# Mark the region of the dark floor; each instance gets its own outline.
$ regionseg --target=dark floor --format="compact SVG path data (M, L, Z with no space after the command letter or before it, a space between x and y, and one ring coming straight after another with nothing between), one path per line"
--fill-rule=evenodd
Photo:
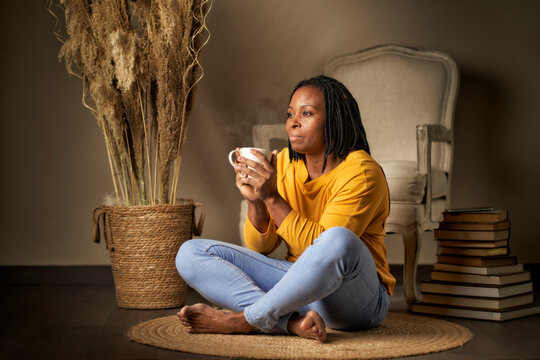
M208 359L216 357L201 356L159 349L129 341L125 334L129 327L142 321L172 314L177 310L131 310L121 309L116 306L111 272L109 267L94 266L90 267L0 267L1 290L0 303L2 309L0 337L0 359ZM444 352L405 358L426 360L451 359L540 359L540 315L501 323L475 320L448 318L448 320L464 325L474 333L474 339L462 347ZM406 308L402 286L397 286L391 305L391 311L405 312ZM540 267L529 265L533 275L536 298L540 294L538 281L540 277ZM187 304L203 300L194 291L189 291ZM419 281L429 278L429 267L422 267L419 271ZM394 267L392 272L401 279L401 267Z

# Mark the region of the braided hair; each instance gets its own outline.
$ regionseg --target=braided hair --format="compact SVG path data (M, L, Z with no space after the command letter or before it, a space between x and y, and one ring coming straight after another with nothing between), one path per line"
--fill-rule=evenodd
M306 86L318 87L323 93L325 105L324 134L325 152L322 173L325 169L328 155L332 154L334 159L344 160L350 152L357 150L363 150L370 154L369 146L364 128L361 119L357 102L345 86L340 82L330 77L321 75L302 81L297 84L292 93L290 99L299 88ZM288 143L290 161L304 159L304 155L293 151L290 141Z

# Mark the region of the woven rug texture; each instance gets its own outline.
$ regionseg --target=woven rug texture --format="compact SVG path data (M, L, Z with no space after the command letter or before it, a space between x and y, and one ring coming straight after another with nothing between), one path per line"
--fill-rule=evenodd
M197 334L188 334L175 315L155 319L138 324L128 330L128 335L131 340L156 347L198 354L259 359L373 359L390 358L439 352L461 346L472 339L473 335L467 328L451 322L439 319L416 315L390 312L384 322L376 328L367 331L345 332L328 329L328 341L323 343L294 336L255 334L245 335Z

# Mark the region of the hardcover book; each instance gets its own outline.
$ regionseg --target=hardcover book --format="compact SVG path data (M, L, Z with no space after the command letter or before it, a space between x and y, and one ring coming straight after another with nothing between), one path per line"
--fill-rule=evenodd
M480 231L492 231L510 229L510 220L504 220L504 221L493 223L486 223L464 222L444 222L439 223L438 229L445 230L457 230Z
M480 284L469 284L453 283L429 281L421 282L421 288L422 292L429 293L456 295L495 298L502 298L527 293L532 292L532 283L531 281L523 283L499 286Z
M540 313L540 305L525 305L502 310L488 310L472 309L457 307L447 307L440 305L417 303L412 304L412 311L414 312L438 315L477 319L484 320L503 321L538 314Z
M443 214L443 222L454 222L495 223L503 221L508 218L508 213L506 209L494 209L489 208L485 209L452 209L446 210Z
M441 247L441 254L455 255L478 256L487 256L485 257L493 256L497 256L506 255L509 253L509 249L507 247L493 248L470 248L448 247Z
M450 264L436 263L434 265L434 270L440 271L453 272L473 274L486 275L498 275L514 273L523 272L523 264L518 264L502 266L471 266Z
M518 273L495 275L484 275L460 273L437 271L431 271L431 279L435 281L442 281L462 283L484 284L491 285L505 285L526 282L531 280L530 271L525 271Z
M474 248L490 248L507 247L509 242L508 240L486 241L473 241L451 240L438 240L439 246L450 247Z
M435 304L456 307L474 308L484 310L502 309L531 304L534 302L534 298L533 293L529 293L505 298L499 299L494 298L474 297L434 294L427 293L422 295L422 304L426 305Z
M513 265L517 263L517 258L514 256L468 256L450 255L446 255L442 254L437 256L438 263L445 264L465 265L470 266L496 266Z
M434 229L434 237L438 239L457 240L474 240L478 241L487 240L487 241L504 240L509 238L509 230L485 231L470 231L452 230L448 230Z

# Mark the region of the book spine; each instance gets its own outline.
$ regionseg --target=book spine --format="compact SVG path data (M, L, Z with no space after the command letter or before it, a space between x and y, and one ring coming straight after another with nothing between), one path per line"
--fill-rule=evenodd
M507 210L499 209L501 210L493 210L481 212L474 212L470 211L456 212L447 211L443 213L443 222L470 222L491 223L495 223L500 222L508 218L508 214Z
M492 286L468 284L468 285L445 283L441 283L423 282L421 285L422 292L444 294L455 295L484 297L495 298L502 298L514 295L530 292L532 291L532 282L528 282L505 286Z
M446 240L436 239L441 247L447 247L470 248L482 248L489 249L503 247L508 247L508 240L486 241L462 240Z
M505 274L523 272L523 264L500 266L485 267L479 266L471 266L450 264L446 264L438 262L434 264L434 270L442 271L462 273L484 275L498 275Z
M438 229L443 230L453 230L476 231L487 231L504 230L510 228L510 221L508 220L494 223L468 222L445 222L443 221L439 223Z
M444 230L434 229L434 237L438 239L461 240L491 241L507 239L509 238L509 230L487 231L472 231L450 230Z
M422 292L444 294L454 295L471 296L487 297L492 298L496 298L500 297L500 293L497 288L492 288L480 287L457 285L440 284L426 283L422 283L421 288Z
M474 266L496 266L511 265L515 265L517 262L516 258L512 256L505 256L499 257L495 256L491 257L465 256L453 255L438 255L438 261L439 263L459 265Z
M482 311L472 310L457 308L449 308L433 306L428 306L417 304L413 304L412 309L413 312L425 313L430 314L446 316L450 316L483 320L501 321L501 313L497 312L489 311Z
M488 249L465 248L447 247L441 247L441 254L457 255L478 256L499 256L508 254L508 248L505 247Z
M423 304L435 304L445 306L462 307L471 309L486 310L501 310L513 307L533 304L534 298L532 293L501 299L496 299L480 297L474 297L451 295L428 294L423 294L422 301Z
M431 274L431 279L437 281L442 281L477 284L496 285L506 285L525 282L531 280L529 271L520 273L503 275L479 275L459 273L432 271Z

